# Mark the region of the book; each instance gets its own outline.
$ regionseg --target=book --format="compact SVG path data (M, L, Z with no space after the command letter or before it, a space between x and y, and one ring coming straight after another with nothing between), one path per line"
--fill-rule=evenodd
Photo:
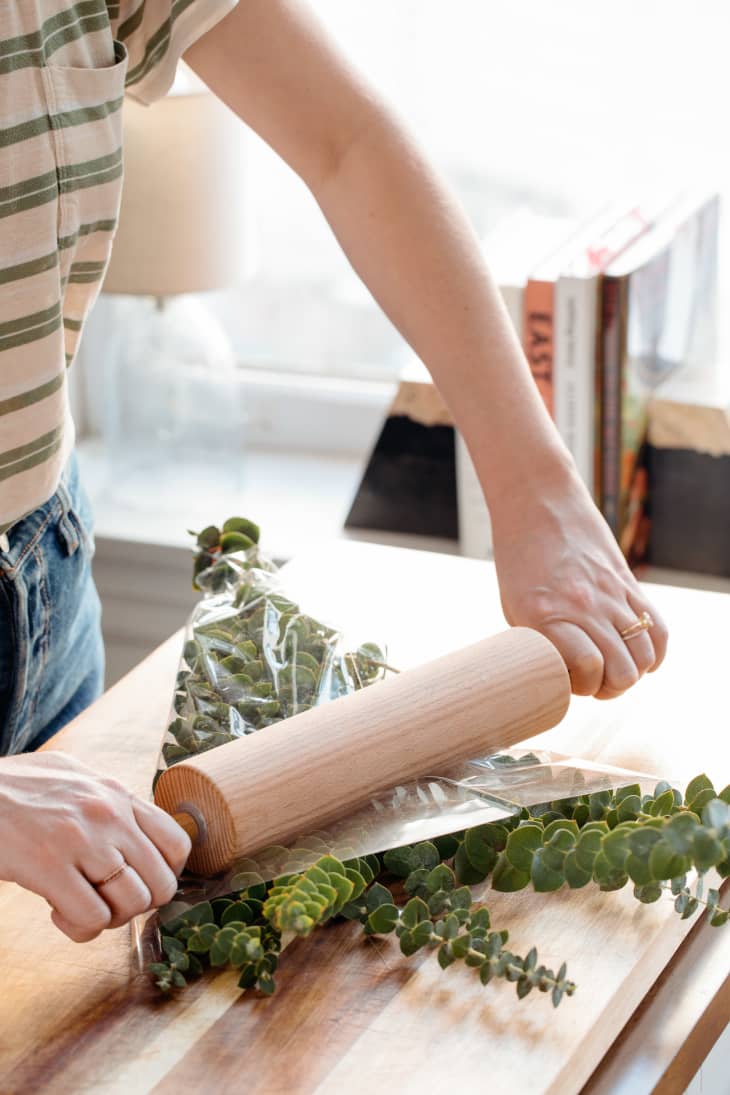
M521 206L502 219L482 241L482 250L520 344L523 339L524 294L529 271L578 227L574 218L539 213L527 206ZM493 552L490 515L478 477L463 437L457 430L455 436L456 484L460 549L462 554L476 558L491 558Z
M556 345L558 316L556 315L558 282L565 269L586 253L601 235L607 231L617 216L610 205L598 210L588 218L577 221L573 231L564 235L558 247L551 252L531 271L526 284L524 299L524 314L523 345L533 376L549 413L556 421Z
M600 356L597 351L599 328L600 283L606 267L649 229L669 203L668 196L658 195L637 204L619 200L595 226L595 230L559 275L554 292L554 333L553 394L555 423L574 460L579 473L596 500L600 494Z
M499 221L495 227L482 241L482 251L519 339L523 343L525 310L524 303L525 289L531 270L541 262L577 230L579 222L575 218L561 215L539 213L528 206L520 206L511 214Z
M712 190L688 190L666 210L651 229L606 268L602 286L601 362L602 366L602 435L601 506L605 517L627 557L637 562L647 541L647 473L639 458L645 439L650 398L671 375L684 368L699 368L716 353L719 198Z

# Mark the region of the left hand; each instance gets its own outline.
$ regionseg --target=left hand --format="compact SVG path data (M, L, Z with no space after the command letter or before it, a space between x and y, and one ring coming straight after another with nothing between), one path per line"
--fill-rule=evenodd
M552 641L566 661L574 693L604 699L616 697L636 683L644 673L657 669L665 656L668 635L666 625L633 576L608 527L577 475L568 475L556 488L531 491L528 497L515 498L492 513L495 557L503 610L509 624L533 627ZM647 610L654 626L625 641L619 635Z

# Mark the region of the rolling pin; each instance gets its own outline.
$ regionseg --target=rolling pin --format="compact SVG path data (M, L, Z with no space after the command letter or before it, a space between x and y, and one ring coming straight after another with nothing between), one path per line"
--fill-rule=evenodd
M216 874L239 859L271 844L284 844L301 833L317 829L367 802L375 794L404 781L433 775L456 762L492 753L557 725L567 710L571 691L566 665L554 646L538 632L525 628L513 628L333 701L315 707L166 769L157 782L154 801L180 823L194 842L187 868L202 875Z

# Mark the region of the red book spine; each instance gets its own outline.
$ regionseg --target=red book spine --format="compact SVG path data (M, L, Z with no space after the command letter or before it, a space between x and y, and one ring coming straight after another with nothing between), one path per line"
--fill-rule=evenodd
M524 300L524 323L523 346L534 379L549 413L553 418L554 321L554 282L529 279L526 286Z
M621 407L622 311L625 284L624 279L607 276L603 280L602 293L602 348L601 357L602 379L601 420L602 454L601 467L601 506L603 514L614 535L618 536L619 526L619 500L621 468Z

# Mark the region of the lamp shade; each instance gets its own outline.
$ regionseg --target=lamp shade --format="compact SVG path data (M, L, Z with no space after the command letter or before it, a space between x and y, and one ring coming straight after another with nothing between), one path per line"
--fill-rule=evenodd
M125 172L119 226L103 288L104 292L164 296L230 287L241 278L243 266L244 177L241 122L209 91L191 94L172 94L150 108L128 99L124 105Z

